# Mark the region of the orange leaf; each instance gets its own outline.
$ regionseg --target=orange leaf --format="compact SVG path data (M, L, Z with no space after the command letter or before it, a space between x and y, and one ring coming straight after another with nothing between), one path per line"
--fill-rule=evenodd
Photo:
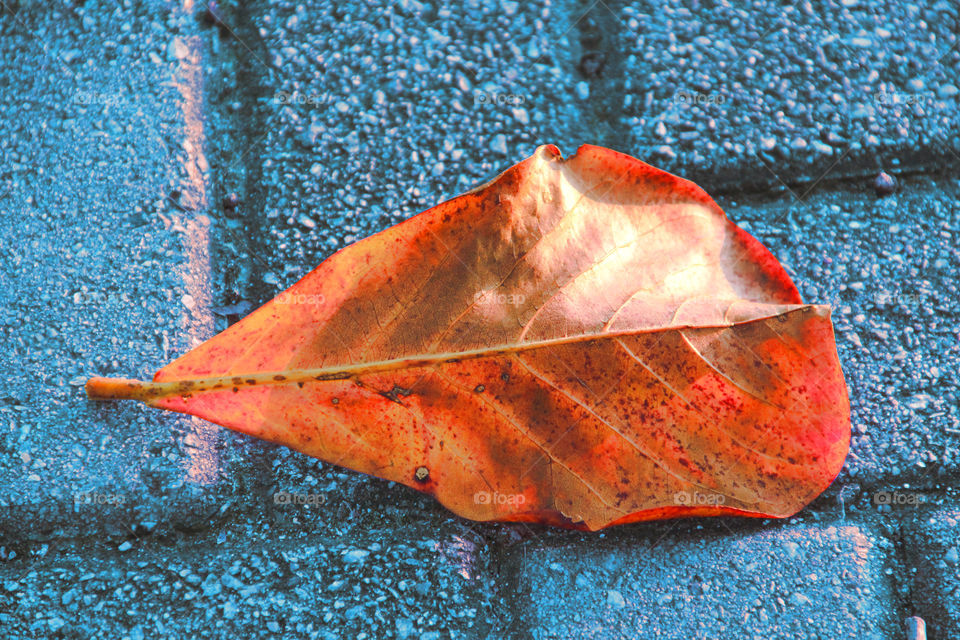
M551 144L490 182L338 252L268 304L157 372L153 383L95 378L86 387L92 398L138 398L156 407L192 414L342 466L401 483L431 494L458 515L477 520L533 521L593 530L619 523L689 515L790 516L823 491L840 470L850 442L849 406L827 306L804 304L783 268L763 246L733 223L700 187L627 156L601 147L585 146L565 161Z

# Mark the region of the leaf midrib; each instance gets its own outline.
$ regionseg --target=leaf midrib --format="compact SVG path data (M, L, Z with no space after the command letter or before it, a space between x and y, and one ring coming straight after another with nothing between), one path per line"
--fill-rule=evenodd
M430 353L378 361L304 369L292 369L263 372L252 372L149 382L143 382L143 400L156 401L166 397L178 395L191 395L202 392L270 385L284 385L309 382L322 382L352 379L364 375L457 362L481 358L502 356L558 346L668 331L682 331L694 329L720 329L740 326L802 311L819 306L811 304L801 304L787 310L754 317L736 322L714 323L699 325L680 325L591 333L511 344L488 346L456 352ZM781 309L784 305L774 305Z

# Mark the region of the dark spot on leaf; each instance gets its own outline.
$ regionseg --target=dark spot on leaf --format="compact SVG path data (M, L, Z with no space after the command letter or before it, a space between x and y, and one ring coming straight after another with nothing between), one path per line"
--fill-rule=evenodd
M479 384L475 387L474 391L478 393L482 393L485 389L485 387L483 384Z
M429 477L429 470L424 466L419 466L416 470L414 474L414 478L418 483L424 483L428 481Z
M377 391L380 395L390 400L399 404L401 396L406 397L413 393L412 389L407 389L394 385L390 391Z

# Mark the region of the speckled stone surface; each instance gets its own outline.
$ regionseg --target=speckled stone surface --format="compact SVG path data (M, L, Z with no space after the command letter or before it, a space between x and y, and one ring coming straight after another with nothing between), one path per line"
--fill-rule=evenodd
M897 614L888 604L893 600L891 582L883 573L894 547L890 541L852 523L775 525L731 529L712 523L705 527L676 522L627 535L611 533L601 539L527 548L524 556L514 556L519 592L532 595L518 611L516 637L547 638L634 638L640 630L656 629L661 638L818 638L852 636L874 640L897 637Z
M203 157L188 129L192 117L202 115L202 92L189 80L192 16L173 13L162 7L10 7L0 17L2 57L0 79L3 162L0 171L0 252L4 302L0 316L5 348L0 353L0 451L0 525L8 536L63 536L95 531L128 534L133 524L181 514L185 506L173 494L201 477L194 452L213 450L208 430L190 421L169 415L150 420L133 407L97 405L86 401L82 386L89 375L149 376L152 369L213 332L210 300L209 219L205 217ZM187 112L192 101L198 113Z

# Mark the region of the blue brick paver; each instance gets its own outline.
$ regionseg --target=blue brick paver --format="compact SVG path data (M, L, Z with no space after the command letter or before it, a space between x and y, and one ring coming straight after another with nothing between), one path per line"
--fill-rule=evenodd
M217 483L208 470L218 433L195 421L169 415L153 422L132 407L96 405L83 401L82 386L89 375L150 375L154 363L174 357L213 332L210 296L209 221L204 200L208 169L197 127L204 114L196 49L203 44L191 29L194 16L159 5L128 6L88 7L6 5L0 19L2 30L0 77L3 147L0 244L4 303L0 308L5 347L0 354L3 426L0 437L4 458L0 470L0 527L15 537L74 535L95 532L128 533L135 524L174 517L185 509L174 488Z
M603 538L531 547L511 556L520 593L526 596L519 604L516 637L547 638L633 638L645 630L656 630L657 637L682 639L757 638L820 638L857 637L874 640L896 637L901 624L891 606L893 591L884 570L890 563L893 543L852 522L805 523L791 525L728 529L712 523L704 527L682 523L659 524L627 535L611 534Z

